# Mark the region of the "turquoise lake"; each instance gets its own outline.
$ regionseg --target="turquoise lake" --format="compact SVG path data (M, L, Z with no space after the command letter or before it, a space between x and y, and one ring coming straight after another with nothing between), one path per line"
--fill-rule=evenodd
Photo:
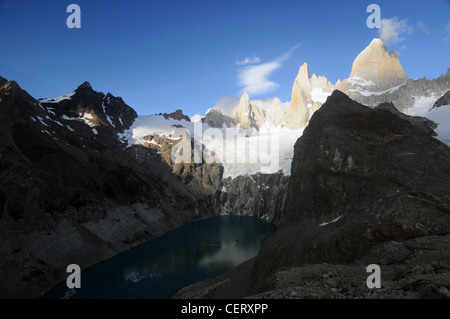
M262 242L275 231L276 226L256 217L244 216L218 216L189 224L176 229L86 269L81 272L81 289L68 289L65 282L59 284L49 291L43 298L98 299L124 299L128 298L135 299L149 298L156 299L170 298L180 289L190 284L219 275L256 256L260 249Z

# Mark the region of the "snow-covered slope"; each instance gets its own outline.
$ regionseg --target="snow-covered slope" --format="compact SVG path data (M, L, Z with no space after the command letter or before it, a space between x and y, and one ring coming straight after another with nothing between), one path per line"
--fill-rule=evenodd
M439 126L434 130L437 134L436 138L442 142L450 146L450 105L445 105L438 107L433 107L433 106L439 98L437 96L433 96L429 97L425 96L414 96L415 101L414 106L403 112L406 114L413 116L419 116L426 117L434 122Z
M260 128L259 132L253 129L244 130L237 128L213 128L204 123L181 120L165 119L161 116L139 116L130 129L119 135L120 139L127 142L128 146L146 143L145 136L153 135L165 136L174 139L179 139L180 133L180 126L184 127L194 139L205 145L206 149L204 161L215 161L221 163L224 167L224 178L230 177L234 178L241 175L249 175L257 173L276 173L281 170L286 175L290 175L290 171L295 142L302 135L303 129L291 130L278 126L265 125ZM213 158L209 156L211 152L215 154Z
M404 111L405 114L413 116L418 116L427 117L428 114L439 97L435 95L431 95L433 96L414 96L414 105L408 109Z
M450 105L446 105L436 108L434 108L425 116L429 119L433 121L438 124L438 128L434 131L439 135L435 138L450 146Z

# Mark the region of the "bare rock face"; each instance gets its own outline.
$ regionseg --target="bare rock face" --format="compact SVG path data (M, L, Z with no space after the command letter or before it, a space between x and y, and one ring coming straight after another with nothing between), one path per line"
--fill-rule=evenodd
M228 178L222 180L223 186L219 194L218 201L216 206L220 214L229 214L257 216L273 223L277 223L285 211L287 199L287 191L289 176L285 176L281 173L271 174L265 174L260 173L252 175L241 175L234 179Z
M325 101L327 96L329 96L333 90L333 87L329 81L324 77L318 77L314 74L310 77L307 63L303 63L294 82L292 92L291 103L286 115L287 126L292 129L304 127L307 125L313 113L320 108Z
M340 90L355 86L358 87L364 87L372 91L384 91L404 83L408 80L408 78L400 63L398 56L395 50L388 54L387 48L380 39L373 39L369 46L360 53L353 62L350 78L336 85L336 88Z

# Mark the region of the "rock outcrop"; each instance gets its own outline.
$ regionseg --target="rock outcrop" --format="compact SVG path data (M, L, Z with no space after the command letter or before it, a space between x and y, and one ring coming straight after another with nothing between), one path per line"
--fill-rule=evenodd
M179 109L174 112L170 113L166 113L160 114L166 119L174 119L180 121L180 120L184 120L188 122L190 122L191 121L189 117L186 115L182 113L184 112L180 109Z
M446 105L450 105L450 91L447 91L444 95L439 98L433 106L435 108L440 107Z
M276 223L280 220L286 208L287 196L287 189L290 176L286 176L281 173L273 174L263 174L259 173L250 176L246 175L239 176L233 179L229 178L223 180L223 186L220 192L215 206L219 214L244 215L259 217L271 222Z

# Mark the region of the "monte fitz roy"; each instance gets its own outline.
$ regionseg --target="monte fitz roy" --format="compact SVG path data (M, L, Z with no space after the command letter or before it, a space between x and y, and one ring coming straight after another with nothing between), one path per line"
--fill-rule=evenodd
M261 102L244 93L231 113L214 106L203 116L187 117L182 110L150 116L139 115L120 97L95 91L88 82L82 83L74 92L55 98L36 99L17 83L0 77L0 237L2 244L0 248L0 298L38 298L67 277L66 267L73 262L87 268L176 228L205 218L223 215L243 215L259 217L278 226L276 232L264 241L258 255L224 274L183 288L173 298L357 298L450 298L450 90L450 70L436 79L409 79L395 51L389 52L381 39L374 39L354 60L349 77L332 85L324 75L311 75L307 63L302 64L293 83L291 101L284 104L277 98ZM375 293L362 283L367 277L365 266L378 263L383 271L383 288ZM179 162L176 155L187 155L188 161ZM199 151L201 160L194 160Z

